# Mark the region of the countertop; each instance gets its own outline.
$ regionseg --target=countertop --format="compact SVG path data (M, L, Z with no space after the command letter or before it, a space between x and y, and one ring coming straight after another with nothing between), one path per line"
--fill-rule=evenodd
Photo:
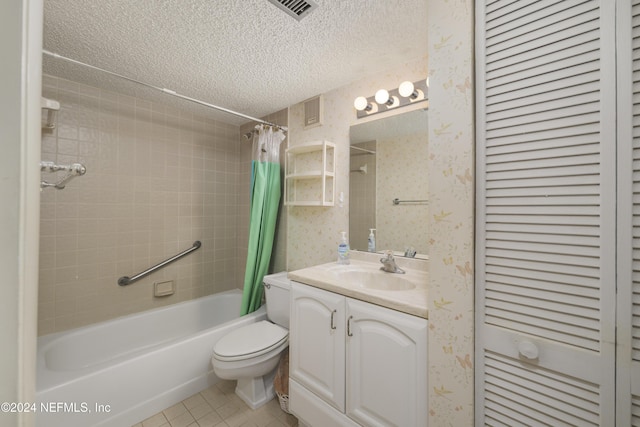
M356 254L352 252L350 265L340 265L335 262L318 265L294 271L288 273L288 279L356 299L382 306L398 311L428 319L427 299L428 295L428 261L424 260L396 258L396 264L407 272L403 274L381 272L379 260L382 256L381 254ZM400 280L407 281L416 287L412 289L402 290L392 290L374 289L366 287L354 280L345 280L344 275L354 270L374 275L382 275L376 279L395 281L395 275Z

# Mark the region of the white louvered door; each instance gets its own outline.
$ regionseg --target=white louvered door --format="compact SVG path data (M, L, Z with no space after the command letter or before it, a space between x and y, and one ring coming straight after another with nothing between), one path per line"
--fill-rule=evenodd
M476 425L507 426L613 426L615 421L616 186L615 0L489 0L476 3L477 164L476 255Z
M618 129L617 141L618 147L618 199L617 203L618 247L618 292L617 313L618 337L617 356L617 425L640 427L640 0L617 0L617 23Z

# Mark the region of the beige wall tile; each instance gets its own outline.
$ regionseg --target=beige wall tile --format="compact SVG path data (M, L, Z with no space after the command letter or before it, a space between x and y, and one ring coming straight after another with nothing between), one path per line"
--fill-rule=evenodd
M209 294L242 286L244 259L246 252L238 249L246 234L237 218L247 218L248 204L235 197L236 182L248 182L250 167L241 151L238 127L169 108L162 104L112 92L45 75L44 93L62 104L56 130L43 136L42 159L64 163L83 162L87 168L87 175L75 179L62 191L47 189L41 195L41 280L39 334L50 333ZM132 275L190 246L197 238L204 246L197 252L125 289L116 285L119 276ZM152 294L152 285L155 280L176 280L179 293L166 299L155 299ZM225 207L217 215L216 206Z

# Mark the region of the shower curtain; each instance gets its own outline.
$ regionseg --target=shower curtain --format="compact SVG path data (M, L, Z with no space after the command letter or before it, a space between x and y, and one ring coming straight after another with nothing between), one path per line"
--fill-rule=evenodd
M281 194L280 165L279 158L280 144L285 137L282 131L266 125L257 125L254 134L252 152L251 198L249 239L241 311L241 315L253 312L259 308L262 300L263 290L262 282L269 265L273 245L279 202Z

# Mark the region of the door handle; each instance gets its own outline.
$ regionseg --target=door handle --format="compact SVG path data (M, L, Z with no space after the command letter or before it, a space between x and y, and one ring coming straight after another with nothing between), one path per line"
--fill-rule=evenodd
M353 318L353 316L349 316L347 323L347 335L349 336L353 336L352 332L351 331L351 321Z
M538 359L539 355L539 350L537 346L533 342L527 341L521 341L518 345L518 351L520 356L527 359L532 360Z
M330 328L333 330L337 329L336 328L334 321L334 317L337 311L338 310L333 310L331 313L330 324Z

